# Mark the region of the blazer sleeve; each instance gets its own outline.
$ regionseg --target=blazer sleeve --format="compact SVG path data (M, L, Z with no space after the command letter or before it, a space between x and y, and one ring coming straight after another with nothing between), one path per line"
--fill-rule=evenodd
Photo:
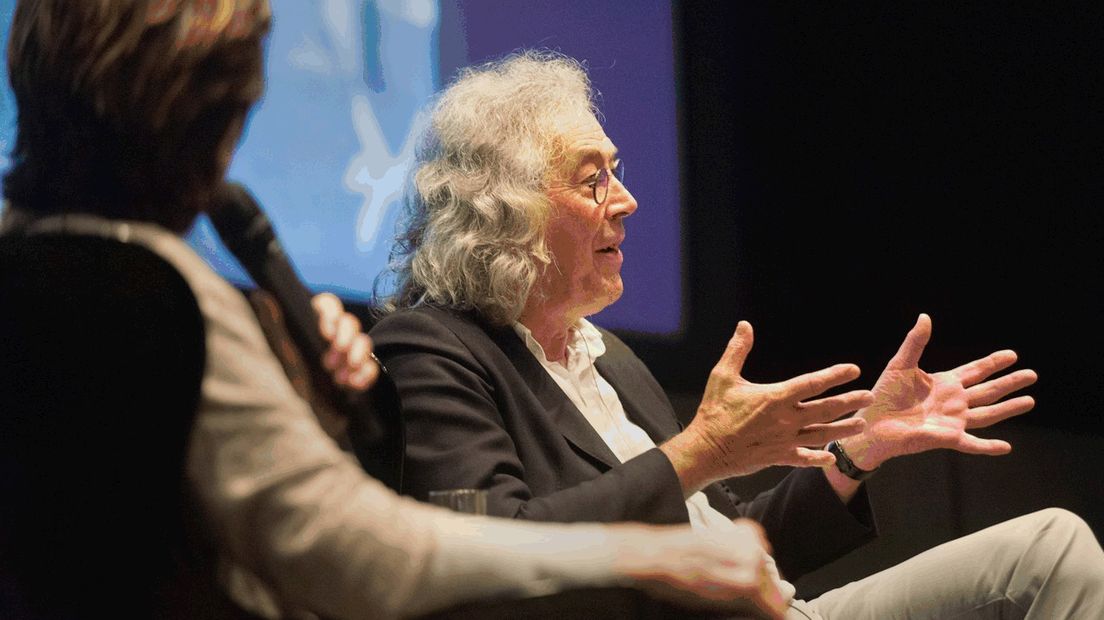
M688 517L677 476L667 457L656 448L586 481L536 498L527 481L529 475L518 451L512 429L500 410L502 393L510 389L488 366L482 352L474 352L470 334L460 337L433 312L398 312L382 319L371 332L376 353L385 364L399 391L408 441L403 492L424 500L429 490L460 488L488 489L488 513L495 516L557 522L596 521L639 521L653 523L685 523ZM488 338L478 346L494 346Z
M877 529L865 484L848 504L844 504L835 493L820 470L813 468L795 469L774 487L761 493L750 501L740 501L723 482L713 486L728 495L730 509L721 511L733 518L743 516L759 522L763 527L774 549L774 556L783 575L788 579L793 580L842 556L876 537ZM717 505L712 496L717 493L709 493L712 506Z
M783 574L792 579L832 561L872 539L876 534L874 519L864 485L850 503L845 505L831 488L822 472L818 469L807 468L794 470L775 487L760 494L749 501L741 501L725 483L713 484L704 489L711 506L731 518L748 517L762 524L774 548L774 555ZM650 433L658 440L672 436L681 429L664 391L641 360L614 335L606 332L607 352L603 359L617 360L614 365L607 361L607 369L619 385L633 385L623 397L643 411L645 405L639 400L662 401L652 411L667 411L670 419L652 414Z

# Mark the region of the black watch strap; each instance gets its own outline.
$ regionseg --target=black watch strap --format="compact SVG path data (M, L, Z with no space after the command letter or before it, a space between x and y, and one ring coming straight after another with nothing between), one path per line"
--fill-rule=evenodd
M857 481L863 481L871 477L877 470L863 470L856 466L840 445L836 441L832 441L827 445L826 449L836 457L836 466L838 470L846 476Z

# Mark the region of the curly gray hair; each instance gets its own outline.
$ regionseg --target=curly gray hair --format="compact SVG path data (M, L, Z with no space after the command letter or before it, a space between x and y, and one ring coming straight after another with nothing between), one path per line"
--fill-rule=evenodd
M550 205L545 193L553 166L564 156L558 122L584 114L597 115L591 84L581 63L558 53L526 51L477 67L465 69L433 104L429 124L415 160L413 182L406 195L404 224L397 237L390 268L395 292L384 304L385 311L427 303L462 310L475 310L495 324L510 324L518 318L540 273L551 262L543 238Z

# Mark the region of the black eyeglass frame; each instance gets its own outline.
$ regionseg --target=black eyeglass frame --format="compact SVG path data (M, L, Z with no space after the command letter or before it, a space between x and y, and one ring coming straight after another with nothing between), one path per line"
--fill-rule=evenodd
M605 167L601 168L596 174L593 181L589 183L592 187L594 200L597 205L602 205L608 197L608 193L611 173L617 179L619 183L624 183L625 171L624 161L619 159L614 164L612 169Z

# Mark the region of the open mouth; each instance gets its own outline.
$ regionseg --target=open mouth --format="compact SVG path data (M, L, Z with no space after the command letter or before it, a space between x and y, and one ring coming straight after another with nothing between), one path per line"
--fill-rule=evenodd
M604 253L613 254L619 252L619 247L616 245L612 245L598 250L599 253Z

